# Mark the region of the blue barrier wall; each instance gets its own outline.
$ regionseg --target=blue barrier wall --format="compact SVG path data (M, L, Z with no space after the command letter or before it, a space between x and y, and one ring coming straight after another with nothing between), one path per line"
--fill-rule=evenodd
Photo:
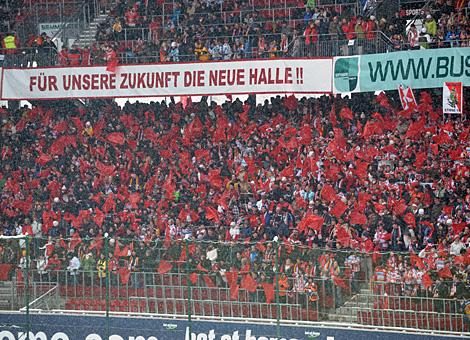
M408 334L388 332L350 330L316 327L281 326L281 336L277 337L277 326L243 323L192 321L190 333L188 321L143 318L113 317L109 319L110 334L110 340L266 340L292 340L297 339L340 340L422 340L426 339L435 340L442 340L449 339L449 336L439 336ZM106 318L99 316L42 315L31 315L31 322L32 326L30 340L100 340L105 338ZM25 339L22 335L26 332L25 325L25 315L15 314L0 314L0 340L12 340Z

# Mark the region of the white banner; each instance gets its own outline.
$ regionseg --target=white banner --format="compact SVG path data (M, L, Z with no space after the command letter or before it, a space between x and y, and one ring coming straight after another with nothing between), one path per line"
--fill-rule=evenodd
M445 82L443 86L443 114L462 114L463 110L463 87L461 82Z
M39 23L39 34L46 33L47 35L48 36L52 38L62 27L63 25L63 23L59 22L55 22L53 23Z
M6 100L52 99L69 98L142 97L239 94L262 93L330 93L332 89L332 58L326 59L285 59L195 63L152 64L140 65L120 65L115 73L107 72L105 66L72 68L62 67L23 69L4 69L3 78L2 98Z

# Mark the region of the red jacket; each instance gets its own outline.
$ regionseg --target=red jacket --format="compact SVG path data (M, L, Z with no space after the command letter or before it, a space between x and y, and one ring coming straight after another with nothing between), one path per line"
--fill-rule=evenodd
M366 36L366 39L371 40L373 40L375 37L376 25L375 21L369 20L363 24L364 31Z
M305 39L305 43L308 45L315 43L318 41L318 34L315 28L315 27L308 26L304 32Z

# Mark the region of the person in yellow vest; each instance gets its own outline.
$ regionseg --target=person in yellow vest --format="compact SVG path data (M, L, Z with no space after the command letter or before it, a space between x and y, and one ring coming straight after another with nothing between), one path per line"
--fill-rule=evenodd
M194 50L195 58L196 60L200 60L201 54L202 56L203 46L200 40L198 40L195 44Z
M2 41L2 46L5 51L6 54L11 54L16 53L16 52L19 47L19 41L14 32L11 32L4 37Z
M206 61L210 60L211 56L208 49L204 46L202 49L199 59L201 61Z
M20 46L19 41L15 33L11 32L9 33L3 37L2 41L3 53L5 55L4 62L3 66L15 66L22 63L18 60L19 53L18 56L16 55L19 47ZM14 55L16 56L11 56Z
M100 281L106 278L106 263L105 254L103 253L101 253L100 258L97 262L97 266L96 266L98 273L98 277Z

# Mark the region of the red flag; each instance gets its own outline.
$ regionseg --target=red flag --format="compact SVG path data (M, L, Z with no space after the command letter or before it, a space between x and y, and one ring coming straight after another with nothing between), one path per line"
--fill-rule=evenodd
M404 221L409 225L413 226L414 229L416 227L416 223L414 215L410 212L408 212L404 217Z
M353 211L349 216L349 222L352 224L362 225L367 224L367 220L366 216L358 211Z
M335 276L333 278L333 283L337 286L341 287L342 289L347 290L349 289L349 287L343 278L342 278Z
M81 118L75 117L70 117L70 119L74 124L76 128L79 132L81 132L83 128L83 124L80 119Z
M452 273L449 267L447 266L446 266L437 272L440 278L448 278L452 279L453 277Z
M60 247L65 248L63 249L68 249L68 245L67 244L63 238L60 238L59 243Z
M206 149L201 149L199 150L195 150L195 156L198 161L200 161L203 159L208 162L209 160L210 162L210 151Z
M406 88L402 85L400 85L398 89L399 93L399 95L403 110L412 110L418 107L412 90L410 87Z
M452 228L454 232L454 235L457 235L461 233L467 225L466 221L461 223L454 223L452 224Z
M96 208L95 211L95 215L93 219L97 226L101 227L104 221L105 216L102 211L98 208Z
M0 264L0 281L9 281L9 277L10 271L13 266L12 264Z
M131 272L129 268L125 267L121 267L120 269L119 267L119 272L121 284L126 285L127 285L130 277Z
M103 242L104 242L102 237L101 234L97 236L96 236L94 240L90 243L89 250L90 251L96 248L98 252L98 254L101 250L103 246Z
M110 193L107 198L105 202L102 207L103 212L107 214L110 210L116 211L116 204L114 200L114 196L113 193Z
M49 162L53 159L50 155L42 153L40 153L40 154L36 159L36 163L37 163L42 166L43 166Z
M107 64L106 71L113 73L115 73L117 70L118 64L119 62L118 57L115 51L111 49L108 49L110 50L106 51L106 56Z
M208 288L214 288L215 286L215 285L212 279L207 275L203 275L203 279L205 283Z
M445 214L445 215L450 216L452 215L453 207L454 206L444 206L442 210Z
M162 274L168 273L172 269L172 265L168 262L164 260L161 260L158 267L157 272L157 273Z
M232 284L234 285L230 286L230 298L233 300L238 300L239 286L238 284Z
M168 225L166 225L165 232L165 240L164 238L163 248L168 249L171 245L171 240L170 229ZM184 250L185 252L185 249Z
M290 111L291 111L295 110L298 106L298 102L295 96L293 95L292 95L288 97L284 97L283 102L284 106Z
M339 113L341 118L348 120L353 120L353 114L350 108L348 107L343 107Z
M195 273L190 274L189 276L190 282L194 285L196 285L198 280L198 274L194 272Z
M341 199L337 199L336 198L334 207L335 208L331 209L331 214L338 218L340 218L344 213L347 209L349 207L340 200Z
M372 241L373 240L367 239L364 244L364 250L368 253L372 252L374 248L374 245Z
M125 138L123 133L121 132L113 132L108 135L107 138L108 141L114 144L120 145L124 145L125 141Z
M411 253L410 256L410 262L412 266L416 266L418 269L422 270L426 268L423 261L420 257L413 253Z
M423 166L427 158L426 152L419 152L421 153L416 153L415 158L414 166L418 169L421 169Z
M115 244L114 255L115 257L119 257L121 252L120 250L118 241L116 239Z
M188 246L189 253L190 255L194 255L194 254L196 250L196 244L192 243Z
M284 168L279 174L280 177L283 177L290 178L294 176L294 164L293 164L289 166Z
M23 274L21 269L17 269L16 272L17 281L18 283L22 283L23 281Z
M96 163L96 167L99 171L101 176L102 175L109 176L113 176L115 171L115 166L111 165L106 165L97 160Z
M208 270L201 265L201 264L200 262L197 266L197 270L207 273L209 272Z
M321 230L321 228L325 220L321 217L313 214L308 214L306 217L299 222L298 227L299 231L305 231L307 227L313 229L317 231Z
M333 105L330 112L329 117L330 121L332 126L335 127L337 126L337 122L335 106Z
M274 299L274 284L270 283L262 283L262 287L263 287L266 299L266 303L271 303Z
M130 203L132 208L135 209L139 208L138 207L138 203L140 202L141 198L141 197L140 193L136 192L129 195L129 203Z
M425 273L422 277L422 282L424 287L427 288L431 287L433 284L433 282L429 274L427 273Z
M231 270L233 271L227 271L225 274L227 281L228 285L231 286L237 283L238 276L238 272L235 270Z
M257 287L257 283L250 274L246 274L248 275L245 275L241 282L241 288L246 290L251 293L257 292L256 291Z
M66 131L68 128L68 122L65 120L62 121L53 126L53 130L59 133Z
M395 202L392 201L391 203L392 209L395 214L400 216L403 215L407 207L407 206L404 200L400 200Z
M347 231L342 227L337 227L337 232L336 234L337 242L341 244L342 246L347 247L350 245L351 239L351 238Z
M181 251L180 257L179 258L179 262L181 262L185 261L187 257L186 256L186 249L184 246Z
M78 232L75 232L70 241L69 247L71 251L74 251L75 247L82 242L81 238Z
M129 253L129 249L127 245L121 250L120 250L119 246L118 241L116 241L115 244L114 256L117 258L122 257L127 257Z
M424 133L424 129L426 122L426 117L423 115L419 120L410 124L407 131L405 135L406 138L410 138L419 136L423 131Z
M217 223L221 221L220 220L218 212L214 208L207 206L206 208L205 206L206 218L208 220L212 220Z
M372 136L376 134L380 135L381 134L383 133L383 130L379 123L375 122L368 120L370 121L367 121L364 127L363 133L362 134L363 138L368 139Z
M334 189L331 185L325 184L322 189L321 192L321 198L327 201L335 201L336 199L336 193Z

